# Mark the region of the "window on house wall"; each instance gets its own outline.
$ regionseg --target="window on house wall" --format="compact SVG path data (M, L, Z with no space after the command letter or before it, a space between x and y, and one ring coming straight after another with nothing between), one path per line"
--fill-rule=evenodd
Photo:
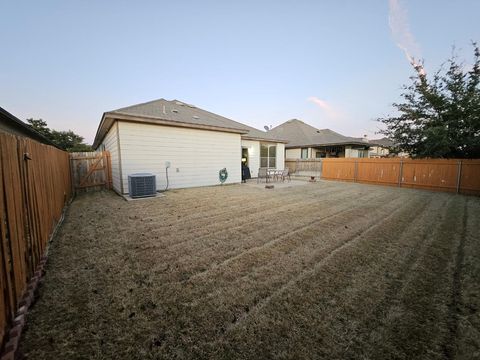
M326 153L324 152L317 151L316 154L316 158L324 158L326 157Z
M260 166L263 167L275 168L276 166L276 145L275 145L263 143L260 146Z
M308 148L302 148L301 151L301 159L307 159L308 157Z
M276 168L276 145L270 145L269 148L269 158L268 163L269 161L269 167L274 168Z
M368 157L368 150L360 150L359 148L358 153L358 158L363 158Z
M340 146L326 146L325 149L326 153L327 153L331 156L335 157L339 155L340 153L344 152L344 147Z

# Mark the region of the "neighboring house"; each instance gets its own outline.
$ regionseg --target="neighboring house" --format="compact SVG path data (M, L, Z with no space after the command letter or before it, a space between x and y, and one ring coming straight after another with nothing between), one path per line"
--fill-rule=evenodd
M56 146L53 142L48 139L25 123L7 111L0 107L0 131L6 132L15 135L20 136L27 137L42 143L49 145Z
M390 157L409 157L409 154L405 152L399 151L398 146L391 140L385 137L384 138L378 139L370 140L371 146L369 153L369 157L373 158Z
M241 159L249 166L253 177L257 176L259 166L266 166L279 169L284 169L284 145L286 141L278 140L270 134L180 101L160 99L107 112L103 114L93 145L93 149L110 151L111 155L113 186L117 192L123 194L128 193L128 174L146 172L156 174L157 190L166 187L166 163L170 165L168 172L169 188L181 188L214 185L220 184L219 171L226 167L228 174L227 183L241 183Z
M286 159L302 159L340 157L348 157L360 158L367 157L371 145L366 138L355 138L344 136L329 129L317 129L297 119L292 119L271 129L268 133L272 136L288 140L286 147Z
M372 145L369 151L369 157L372 158L377 158L388 157L390 152L390 148L394 147L394 143L389 139L385 137L384 138L371 140L371 142L375 144L376 145Z

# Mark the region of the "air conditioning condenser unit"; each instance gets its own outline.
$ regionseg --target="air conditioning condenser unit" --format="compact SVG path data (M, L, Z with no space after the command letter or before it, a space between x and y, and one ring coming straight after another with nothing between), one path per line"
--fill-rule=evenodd
M151 197L156 195L156 178L154 174L148 173L136 173L128 175L128 185L129 193L130 197L134 198L147 197Z

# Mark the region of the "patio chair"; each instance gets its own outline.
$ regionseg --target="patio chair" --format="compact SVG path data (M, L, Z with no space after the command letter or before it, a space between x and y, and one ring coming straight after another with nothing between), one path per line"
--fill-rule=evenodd
M285 167L280 176L281 176L281 179L283 183L288 176L288 181L291 181L289 170L289 168L287 167Z
M260 167L258 171L257 183L259 183L260 179L265 178L266 183L268 183L268 181L271 177L268 172L268 169L265 167Z

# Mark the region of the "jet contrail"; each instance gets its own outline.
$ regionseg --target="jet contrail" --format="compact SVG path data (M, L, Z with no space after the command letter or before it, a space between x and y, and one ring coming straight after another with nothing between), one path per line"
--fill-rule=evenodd
M416 60L420 58L420 48L415 39L410 29L407 17L407 13L400 3L400 0L389 0L389 26L394 40L396 44L404 53L408 61L415 67L420 67L420 74L426 75L422 64Z
M314 96L311 96L306 100L312 102L325 111L326 114L331 118L335 118L339 116L339 115L331 105L324 100L322 100Z

